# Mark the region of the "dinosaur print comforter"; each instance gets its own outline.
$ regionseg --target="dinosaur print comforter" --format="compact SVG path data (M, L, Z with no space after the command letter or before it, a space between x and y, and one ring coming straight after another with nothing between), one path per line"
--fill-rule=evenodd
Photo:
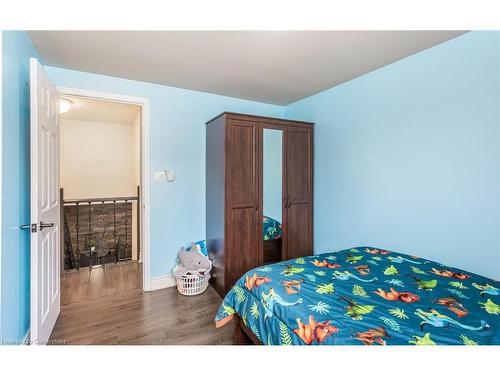
M215 320L217 326L225 325L236 313L261 342L271 345L303 345L307 344L342 345L475 345L500 344L500 283L491 279L416 257L374 248L360 247L341 251L290 260L254 269L246 273L228 293L218 311Z

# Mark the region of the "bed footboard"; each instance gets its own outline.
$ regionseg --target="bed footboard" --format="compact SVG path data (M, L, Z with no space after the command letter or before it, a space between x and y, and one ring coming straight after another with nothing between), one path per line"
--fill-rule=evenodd
M234 314L234 345L263 345L251 331L248 327L245 326L241 318L236 314Z

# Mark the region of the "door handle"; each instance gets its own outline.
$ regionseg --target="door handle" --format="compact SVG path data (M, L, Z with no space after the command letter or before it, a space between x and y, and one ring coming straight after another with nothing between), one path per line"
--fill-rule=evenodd
M27 230L25 229L30 229L32 233L36 233L37 231L37 226L34 222L34 224L28 224L20 225L20 229Z
M49 228L54 226L54 225L53 221L52 223L45 223L42 221L40 221L39 228L40 232L41 231L45 228Z

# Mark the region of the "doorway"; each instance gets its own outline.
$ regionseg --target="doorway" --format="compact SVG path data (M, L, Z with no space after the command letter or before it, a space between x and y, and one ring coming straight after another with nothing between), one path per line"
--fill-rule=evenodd
M151 291L149 256L149 166L149 99L54 86L41 64L34 58L30 58L30 134L31 146L30 167L31 179L30 183L31 217L30 224L21 226L31 231L30 250L31 254L30 277L30 332L31 342L35 344L47 344L61 309L61 274L65 263L71 259L64 260L64 224L60 187L60 114L64 99L60 104L59 99L67 96L65 104L70 107L78 99L129 105L134 105L140 109L139 121L140 137L139 148L140 189L131 196L120 198L126 206L135 198L137 220L136 239L136 266L142 275L142 290ZM106 265L106 257L110 254L96 253L98 240L105 242L102 228L99 236L92 232L92 219L83 242L75 243L75 247L81 248L86 252L89 269L93 270L95 265ZM115 262L133 260L132 237L128 234L122 234L121 251L115 250L119 246L112 246L115 251L114 257ZM86 202L91 211L89 218L96 208L90 207L94 202ZM79 151L88 156L93 151L84 149ZM108 154L101 158L104 163L111 158ZM73 268L79 259L73 253ZM100 199L101 207L107 203L107 199ZM80 185L86 186L88 181L84 180ZM84 275L90 276L91 272L86 271ZM123 225L130 220L124 219ZM95 132L96 138L101 132Z
M61 306L135 290L142 289L141 220L139 212L141 200L141 105L62 94L59 99L60 106L59 121L60 132L59 151L61 227Z
M99 279L99 273L120 274L119 281L126 273L129 287L133 287L134 283L129 280L135 274L138 278L137 285L145 291L150 291L149 234L149 181L146 174L149 169L149 99L64 87L58 87L60 98L69 101L70 108L66 113L60 114L61 134L61 207L67 206L72 219L68 220L68 227L72 224L77 228L76 220L77 212L75 201L87 199L94 201L80 203L78 210L83 209L86 203L87 214L83 213L83 224L78 217L82 238L78 232L78 248L82 247L86 255L80 257L80 264L73 263L73 267L87 267L94 271L95 279ZM92 166L88 161L91 151L69 145L67 150L63 142L75 140L82 131L90 136L86 139L90 145L100 143L101 150L100 157L93 155L93 160L101 165L99 174L95 175L107 188L99 190L99 185L92 183L80 183L78 187L71 177L76 174L68 159L75 157L87 160L85 165ZM61 269L70 267L69 251L61 245ZM99 125L108 124L107 128L99 132L92 132L90 128L85 129L86 121L99 120L90 126L99 131ZM119 177L117 171L107 174L113 167L129 177ZM97 229L92 236L92 223L96 224ZM84 229L85 218L87 219L87 236ZM107 146L112 149L107 153L102 150ZM113 269L115 265L126 265L118 269ZM65 124L70 124L67 129L62 129ZM61 237L61 244L65 244L65 239ZM123 165L130 167L124 172ZM61 220L61 230L65 223ZM72 239L72 244L76 244L76 239ZM87 171L92 177L92 170ZM89 216L93 216L90 221L88 226ZM111 158L115 165L111 166ZM110 200L99 198L115 198ZM63 185L69 186L69 191Z

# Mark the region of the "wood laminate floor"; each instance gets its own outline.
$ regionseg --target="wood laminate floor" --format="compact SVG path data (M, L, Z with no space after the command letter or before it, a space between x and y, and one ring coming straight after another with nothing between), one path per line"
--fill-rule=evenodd
M137 287L137 283L128 279L134 276L140 283L141 277L137 275L138 267L134 262L124 265L118 265L101 270L92 275L97 269L67 273L61 279L62 302L61 312L51 336L52 343L57 344L165 344L194 345L233 344L233 324L228 324L224 327L216 329L213 320L221 299L211 286L201 295L188 297L180 295L174 287L146 293Z
M65 271L61 276L61 306L86 301L142 289L142 264L135 261L130 262L106 265L105 267L85 268L78 270Z

